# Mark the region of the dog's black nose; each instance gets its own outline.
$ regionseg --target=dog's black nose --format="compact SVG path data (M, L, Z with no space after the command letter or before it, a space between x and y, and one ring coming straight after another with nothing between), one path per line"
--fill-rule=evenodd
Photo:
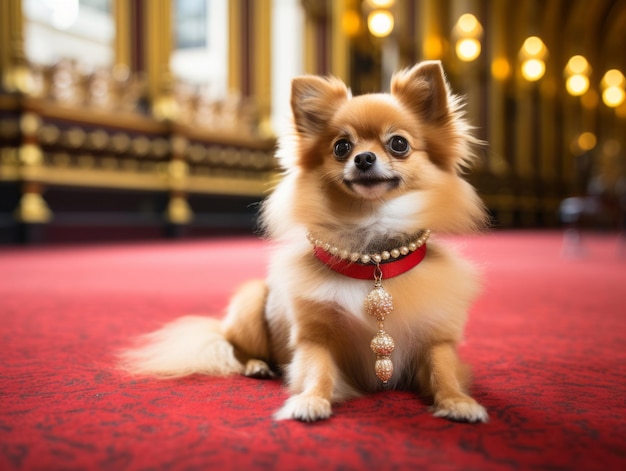
M372 167L376 160L376 155L371 152L362 152L364 153L357 154L354 159L354 163L359 170L365 171Z

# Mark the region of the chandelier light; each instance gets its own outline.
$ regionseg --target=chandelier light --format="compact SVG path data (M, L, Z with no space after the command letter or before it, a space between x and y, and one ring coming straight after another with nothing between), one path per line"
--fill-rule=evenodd
M481 45L480 38L482 34L482 26L475 16L469 13L467 13L460 16L453 29L453 36L457 38L455 46L456 55L461 60L465 62L471 62L478 58L481 52Z
M521 67L522 76L527 80L532 82L540 80L544 76L546 68L545 60L548 54L548 50L542 40L537 36L529 36L524 42L520 51L519 56L522 62Z
M591 72L591 68L585 57L581 55L574 55L569 60L564 70L564 75L566 79L566 89L569 94L573 96L583 96L589 89L590 84L589 77Z
M368 16L368 29L373 36L382 38L388 36L393 31L394 25L394 18L390 11L382 9L372 11Z
M601 84L603 88L602 97L603 102L609 107L616 108L623 104L626 98L626 93L624 89L625 78L621 71L617 69L611 69L604 74Z

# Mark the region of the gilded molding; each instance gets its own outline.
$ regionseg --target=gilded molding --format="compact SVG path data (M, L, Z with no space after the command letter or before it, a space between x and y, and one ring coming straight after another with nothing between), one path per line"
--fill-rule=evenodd
M22 195L17 209L15 210L14 215L17 220L24 223L48 223L52 218L52 214L41 194L33 192L27 192Z
M183 196L178 195L174 195L170 197L165 214L166 220L174 224L187 224L191 222L193 218L193 213L187 201Z

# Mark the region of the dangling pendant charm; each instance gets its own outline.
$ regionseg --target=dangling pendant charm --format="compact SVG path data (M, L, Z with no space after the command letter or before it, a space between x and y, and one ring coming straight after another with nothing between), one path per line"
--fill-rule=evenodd
M382 273L378 265L377 265L374 277L375 281L374 287L365 299L364 306L367 313L377 319L379 329L376 335L372 340L370 346L373 352L377 355L375 365L375 372L378 378L385 384L389 381L393 373L393 365L390 356L395 347L393 339L384 329L384 320L393 310L393 302L392 297L382 286Z

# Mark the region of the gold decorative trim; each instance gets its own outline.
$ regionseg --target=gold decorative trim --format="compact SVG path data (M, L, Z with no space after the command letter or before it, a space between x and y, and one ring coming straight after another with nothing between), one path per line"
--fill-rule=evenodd
M186 199L178 194L170 198L165 214L166 220L175 224L187 224L191 222L193 218L193 213Z
M52 214L41 194L32 192L27 192L22 195L17 209L14 214L16 220L26 223L48 223L52 218Z

